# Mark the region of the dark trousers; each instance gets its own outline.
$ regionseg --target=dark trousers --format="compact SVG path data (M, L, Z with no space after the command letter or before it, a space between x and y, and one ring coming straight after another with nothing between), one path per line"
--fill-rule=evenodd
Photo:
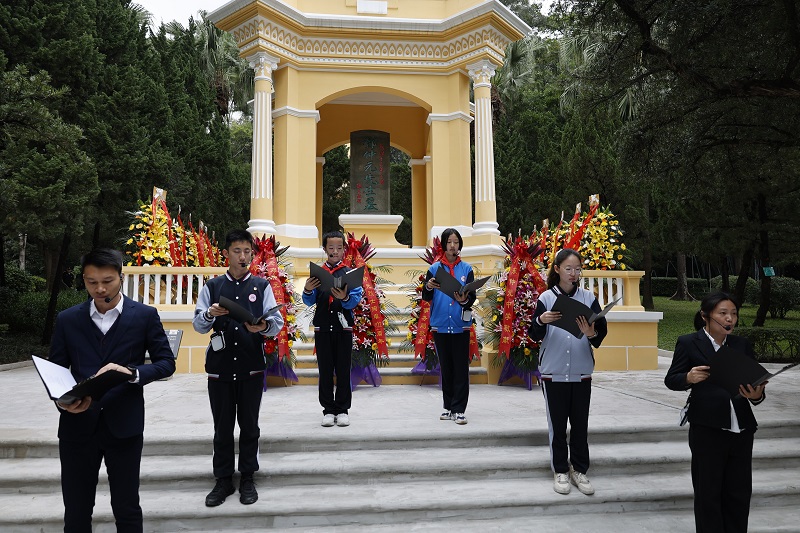
M323 409L323 414L347 414L351 406L352 396L350 381L352 350L352 331L316 331L315 336L315 346L319 372L319 401ZM334 392L334 372L336 376L336 386Z
M238 419L239 429L239 471L244 474L251 474L259 469L258 459L260 430L258 423L260 406L263 390L263 374L259 373L241 381L221 381L212 379L208 379L208 389L211 409L214 423L213 456L213 470L215 478L230 477L234 472L234 425Z
M754 436L754 432L734 433L720 429L691 424L689 431L689 443L692 454L691 470L694 493L694 509L697 533L743 533L747 532L752 483L752 453Z
M470 358L469 354L470 332L466 331L462 333L449 334L434 332L434 340L441 370L443 402L444 409L455 413L465 413L469 396L469 370Z
M541 384L545 401L549 430L549 439L551 459L551 467L554 473L567 473L571 464L576 471L586 474L590 465L588 442L588 421L591 393L591 380L572 382L555 382L543 379ZM567 424L569 420L570 431L569 444L567 440Z
M61 468L61 480L63 499L65 509L64 522L64 532L69 533L92 533L92 518L101 461L105 461L111 496L111 504L118 532L143 532L143 516L139 501L139 486L140 464L143 446L143 435L139 435L122 439L115 438L109 431L101 415L95 437L88 441L75 442L60 440L59 445Z

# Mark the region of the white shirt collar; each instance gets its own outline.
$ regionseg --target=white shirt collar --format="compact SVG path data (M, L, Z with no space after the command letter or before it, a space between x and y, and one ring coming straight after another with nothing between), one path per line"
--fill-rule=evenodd
M100 313L96 306L94 299L90 300L90 316L92 317L97 316L102 318L106 313ZM121 297L117 305L108 311L110 312L116 310L117 314L121 315L123 309L124 297Z
M715 340L708 332L704 326L702 330L711 342L715 352L719 350L721 346ZM725 340L723 340L723 345L724 345L727 339L727 334Z

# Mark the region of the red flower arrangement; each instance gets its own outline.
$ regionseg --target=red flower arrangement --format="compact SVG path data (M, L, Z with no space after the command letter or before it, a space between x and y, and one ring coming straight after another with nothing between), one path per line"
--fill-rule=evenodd
M291 345L299 338L303 339L303 334L297 326L296 317L298 295L295 294L293 284L286 271L286 265L281 263L279 259L289 246L281 248L274 235L269 237L254 238L256 253L250 267L251 274L269 280L277 304L284 304L281 310L284 320L284 326L276 337L269 337L264 339L264 349L267 360L268 374L280 376L298 382L297 378L292 369L295 363L295 355Z

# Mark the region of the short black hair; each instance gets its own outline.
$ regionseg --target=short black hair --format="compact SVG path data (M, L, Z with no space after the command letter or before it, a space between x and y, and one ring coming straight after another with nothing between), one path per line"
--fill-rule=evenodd
M123 258L122 253L117 250L109 248L96 248L81 257L81 274L83 274L87 266L94 266L99 268L111 266L116 270L118 274L122 274Z
M330 231L323 234L322 239L322 247L324 248L327 244L328 239L333 238L338 238L342 240L343 246L346 242L344 235L341 231L336 230L334 231Z
M450 236L454 235L457 237L459 245L458 247L459 251L463 248L463 241L462 237L458 231L454 228L446 228L441 235L441 244L443 249L446 250L447 242Z
M231 231L226 235L224 249L228 250L232 244L236 242L243 241L248 242L253 250L255 247L255 243L252 235L247 230L241 229L236 229Z
M740 309L740 305L733 295L722 291L707 294L701 302L699 311L695 314L694 321L694 326L696 330L700 330L706 325L705 318L709 316L720 303L726 301L730 301L736 306L737 314Z

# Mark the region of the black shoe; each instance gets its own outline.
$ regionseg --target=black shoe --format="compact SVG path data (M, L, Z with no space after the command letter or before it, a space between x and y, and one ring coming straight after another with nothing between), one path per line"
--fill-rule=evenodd
M227 497L235 492L235 488L232 483L230 476L225 478L218 478L212 491L206 496L205 503L206 507L213 507L221 505L225 501Z
M258 499L258 495L252 474L248 475L242 475L239 488L240 496L240 503L247 505L255 503Z

